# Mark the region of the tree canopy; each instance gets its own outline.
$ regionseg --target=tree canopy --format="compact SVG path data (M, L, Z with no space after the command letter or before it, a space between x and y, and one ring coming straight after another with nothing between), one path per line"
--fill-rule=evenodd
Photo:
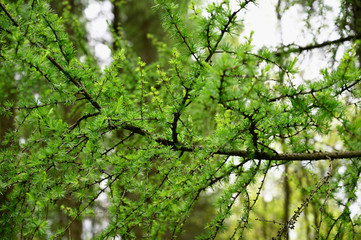
M239 39L244 27L243 19L250 6L257 3L251 0L221 1L204 4L190 3L186 10L182 1L156 0L150 11L156 11L166 32L148 36L152 43L152 50L144 52L143 59L137 55L142 39L130 40L128 36L145 36L130 27L112 24L112 63L102 69L88 46L84 21L66 0L54 13L55 5L43 0L23 1L2 1L0 5L0 205L0 234L5 239L74 239L75 224L86 220L106 222L106 226L90 237L98 239L181 239L197 215L197 204L206 200L209 214L196 236L202 239L275 239L288 238L290 230L299 228L298 236L304 232L304 239L357 239L361 237L360 212L353 212L350 207L356 201L361 170L360 61L361 7L359 1L341 1L336 23L338 37L321 42L317 40L300 45L293 44L255 49L251 35ZM302 79L301 83L295 81L299 54L325 48L330 66L322 70L320 79ZM279 1L276 7L279 19L291 6L300 5L304 11L308 30L314 31L311 20L331 10L324 1ZM284 189L283 198L264 200L264 189L267 181L277 170L284 173L285 181L273 180L274 188ZM342 57L339 61L334 57L339 46L346 47ZM266 204L273 206L278 211L266 210ZM314 35L323 30L321 26Z

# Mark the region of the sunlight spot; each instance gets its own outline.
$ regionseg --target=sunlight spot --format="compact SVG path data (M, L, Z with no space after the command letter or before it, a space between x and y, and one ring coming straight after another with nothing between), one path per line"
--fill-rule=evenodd
M290 229L289 232L289 238L292 239L298 239L298 235L295 229Z
M230 173L229 180L229 184L235 184L237 178L236 174L232 173L231 175Z
M85 62L86 58L86 56L81 56L79 59L80 62L83 63Z
M345 166L341 166L338 170L338 173L342 175L343 174L346 172L346 167Z
M258 49L264 45L269 46L276 46L280 42L279 34L276 27L277 23L277 19L273 10L273 6L275 5L274 1L265 0L257 2L257 5L253 4L249 4L248 9L244 15L244 22L245 30L241 36L250 36L251 31L254 31L253 40L252 42L256 47Z
M95 51L96 57L100 58L103 62L104 61L110 58L111 54L111 50L110 49L107 45L100 43L95 46Z
M360 202L361 196L361 189L359 184L356 188L356 198L355 202L353 202L350 206L350 214L351 218L354 218L360 215L361 213L361 206Z
M20 138L19 140L19 144L22 145L24 145L26 142L25 138Z
M343 145L341 141L337 141L334 146L335 149L339 151L341 150Z
M315 141L319 142L323 142L323 137L320 135L316 134L314 137Z
M264 194L263 198L265 202L271 202L273 199L273 195L270 193L272 192L266 191Z
M101 1L89 0L88 3L89 3L88 7L84 11L84 15L88 21L86 26L88 33L88 39L89 45L93 50L100 66L102 70L111 63L111 51L106 45L112 43L112 36L109 30L109 24L114 17L112 10L113 7L111 2L109 0Z
M95 45L95 53L96 57L102 62L100 64L102 69L103 69L108 65L111 63L111 52L110 48L106 45L101 43L99 43Z
M33 95L37 104L41 104L41 101L38 99L40 99L40 95L37 93L36 93Z
M19 80L22 78L22 75L18 73L15 73L14 75L14 79L18 81Z
M96 18L99 14L101 10L101 8L100 3L96 2L93 2L88 5L88 6L84 11L84 13L87 19L92 19Z
M88 29L93 29L88 33L90 33L90 37L93 38L97 39L102 38L107 35L108 31L108 26L107 19L104 17L100 17L94 20L93 20L87 24Z

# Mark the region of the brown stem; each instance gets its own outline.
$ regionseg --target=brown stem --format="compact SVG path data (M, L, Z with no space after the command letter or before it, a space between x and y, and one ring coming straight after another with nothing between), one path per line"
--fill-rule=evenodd
M342 37L338 39L334 40L327 41L320 43L311 44L306 46L300 46L292 44L292 45L296 47L291 47L291 45L285 46L286 49L277 53L276 52L276 56L279 56L284 53L292 53L297 52L295 53L300 53L304 51L307 51L328 46L336 44L340 44L345 42L354 40L359 39L361 38L361 34L357 34L359 35L351 35L347 37Z

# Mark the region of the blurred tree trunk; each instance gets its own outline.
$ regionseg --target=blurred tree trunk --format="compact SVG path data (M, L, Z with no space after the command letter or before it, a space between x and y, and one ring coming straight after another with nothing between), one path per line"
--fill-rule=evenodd
M288 176L289 172L288 166L286 163L285 168L284 175L284 185L283 183L284 189L284 221L283 219L284 224L287 224L290 217L289 211L290 207L291 190ZM285 237L285 239L289 240L289 229L287 229Z
M169 38L166 38L166 34L161 23L161 17L158 12L153 11L152 7L155 2L147 0L129 1L124 3L114 0L113 3L113 13L114 17L113 24L113 30L116 35L125 37L125 38L132 46L132 48L139 57L148 64L150 64L158 59L156 46L152 45L152 40L148 38L148 34L152 34L157 39L166 43L173 41ZM194 239L203 232L205 224L215 215L215 209L209 200L210 196L203 196L201 195L199 200L190 214L188 223L184 227L184 233L178 239ZM182 7L183 11L186 11L186 6L189 0L178 0L177 3ZM142 232L136 231L137 239L144 237ZM117 133L117 137L121 138L123 134L120 130ZM117 46L113 42L113 49L117 51Z
M164 39L165 33L162 27L160 17L157 12L152 11L153 1L143 0L138 1L129 1L125 4L118 1L113 1L113 16L114 14L113 26L115 34L120 35L119 27L121 27L124 32L125 38L131 43L134 50L145 62L150 63L157 59L157 50L148 37L148 33L156 36L160 40Z
M307 240L311 240L312 238L312 232L311 228L312 224L310 223L309 216L312 216L313 212L312 211L311 213L309 208L305 208L304 213L304 217L306 225L306 238ZM300 170L301 173L298 178L299 178L299 184L302 189L303 187L304 186L310 186L306 184L311 184L309 180L309 176L305 170L306 169L302 167ZM310 202L310 204L311 208L312 206L312 209L317 211L318 210L314 201ZM305 180L303 179L306 179L306 183L304 183ZM317 218L316 221L313 223L317 223ZM318 225L313 225L316 226Z
M270 226L266 223L268 222L262 221L262 227L263 239L268 239L268 226ZM267 213L267 204L268 206L267 200L266 202L263 198L262 203L263 201L263 209L264 213Z

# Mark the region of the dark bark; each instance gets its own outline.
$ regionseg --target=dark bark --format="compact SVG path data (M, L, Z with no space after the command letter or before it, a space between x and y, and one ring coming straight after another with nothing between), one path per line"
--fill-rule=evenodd
M284 218L283 220L284 224L287 224L290 217L289 211L290 207L291 191L288 174L289 174L288 166L286 163L284 174L285 174L284 179L284 185L283 183L284 189ZM285 239L288 240L289 238L289 234L288 229L285 233Z
M334 45L343 44L341 43L352 41L359 39L361 39L361 32L359 32L359 33L345 37L343 37L333 40L326 41L321 43L317 43L311 44L304 46L298 46L294 44L288 46L284 46L283 49L275 54L276 56L280 56L281 54L294 53L301 53L305 51L309 51L320 48L327 47Z
M125 4L118 5L116 0L113 6L113 13L114 17L113 22L113 30L116 35L123 35L133 46L133 48L137 55L141 57L142 60L148 63L154 62L157 58L157 49L152 43L151 39L147 37L149 33L155 35L158 39L162 39L165 34L161 26L160 17L158 13L150 10L154 3L151 1L146 1L142 0L142 4L136 1L129 1ZM124 32L122 34L119 30L120 26ZM114 51L118 47L113 43Z

